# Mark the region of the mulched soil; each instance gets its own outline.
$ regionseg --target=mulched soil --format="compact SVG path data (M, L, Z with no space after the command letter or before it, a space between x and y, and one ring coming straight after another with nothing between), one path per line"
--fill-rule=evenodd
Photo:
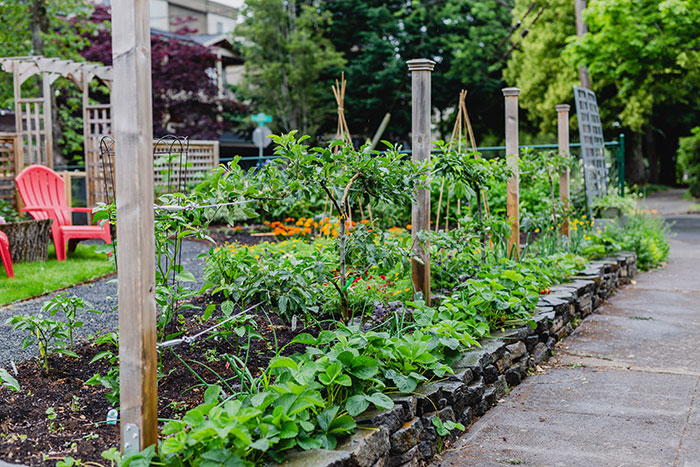
M83 384L96 373L105 374L109 364L104 359L90 365L90 361L99 351L110 350L105 344L98 346L89 341L77 344L75 349L79 359L53 354L49 359L50 372L46 375L35 358L17 365L21 394L5 388L0 388L0 460L34 466L55 465L57 461L69 456L106 465L101 453L110 448L119 446L119 425L106 425L106 414L111 407L105 397L106 389ZM301 325L294 331L268 310L258 309L248 313L263 339L252 339L248 352L245 348L248 338L200 338L191 345L185 344L160 350L159 357L161 365L158 389L160 419L180 418L187 410L201 403L205 389L199 377L209 384L220 383L228 393L236 387L235 372L221 356L225 354L236 355L245 362L252 376L258 376L276 353L276 348L282 348L301 332L316 334L320 329L316 327L304 329ZM222 316L218 306L213 318L205 323L198 318L209 303L221 304L223 297L210 295L195 298L192 303L197 308L180 310L167 332L179 331L191 336L213 325L216 318ZM256 236L241 230L236 232L219 227L211 229L211 235L218 244L236 242L243 244L254 244L265 240L274 241L274 237ZM285 348L283 356L303 350L303 346L295 343ZM51 420L46 412L51 408L57 416ZM222 384L219 378L228 379L227 384Z
M100 457L103 451L119 445L119 426L104 423L110 406L104 395L106 391L103 387L89 386L83 384L96 373L106 374L108 363L104 360L89 364L90 360L99 352L109 348L105 345L97 346L88 342L77 344L78 359L57 355L49 357L50 372L47 376L34 358L17 366L22 393L16 393L5 388L0 390L0 459L10 462L31 465L55 465L56 461L69 456L87 461L106 462ZM241 339L199 339L191 345L185 344L160 350L161 376L158 381L159 419L180 418L187 410L201 403L205 388L199 378L203 378L209 384L220 383L228 393L237 387L234 371L221 356L225 354L236 355L245 362L247 337ZM298 329L294 332L274 314L259 309L249 313L263 339L253 339L248 352L247 367L253 376L258 376L275 354L275 341L280 349L301 332L317 333L319 329ZM201 312L197 310L183 310L178 330L184 330L186 335L192 335L211 326L213 321L203 323L194 317ZM193 305L202 305L222 301L220 296L199 297ZM303 346L294 343L284 350L283 356L303 350ZM57 417L51 421L46 413L52 407ZM219 378L229 379L227 387Z
M277 238L273 235L268 235L268 227L257 225L248 225L236 230L226 225L212 225L209 229L209 235L217 244L222 245L226 243L237 243L243 245L253 245L265 241L272 242L276 242Z

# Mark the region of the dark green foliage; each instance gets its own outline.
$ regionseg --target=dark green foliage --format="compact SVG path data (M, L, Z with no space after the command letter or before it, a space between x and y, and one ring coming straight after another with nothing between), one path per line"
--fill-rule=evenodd
M687 181L691 195L696 198L700 198L700 127L695 127L692 131L692 135L680 139L678 154L678 161L679 167L685 177L687 175Z

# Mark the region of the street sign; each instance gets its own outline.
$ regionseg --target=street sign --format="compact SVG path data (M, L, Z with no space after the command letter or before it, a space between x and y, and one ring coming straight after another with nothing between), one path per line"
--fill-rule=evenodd
M271 116L261 112L251 117L251 121L257 123L259 127L264 127L273 120Z
M272 132L268 127L264 126L257 126L253 132L252 136L255 146L261 149L269 146L272 141L269 137L272 133Z
M593 203L597 198L607 195L607 187L608 169L605 156L603 133L595 93L588 89L574 86L575 100L578 122L587 199L590 215Z

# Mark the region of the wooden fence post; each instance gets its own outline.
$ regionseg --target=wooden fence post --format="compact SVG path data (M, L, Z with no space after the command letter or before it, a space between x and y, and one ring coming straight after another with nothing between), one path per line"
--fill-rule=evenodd
M152 119L151 56L148 0L112 0L112 42L114 75L113 96L115 146L117 221L117 236L120 244L117 251L119 310L120 403L121 444L123 452L140 450L157 442L156 324L155 289L155 263Z
M431 73L436 63L428 59L414 59L406 62L412 76L412 161L417 162L429 161L431 148L430 134L431 112ZM429 243L427 239L423 245L418 240L418 235L420 231L430 232L430 189L419 189L416 194L416 202L412 207L412 238L414 246L414 253L420 260L412 259L412 278L415 291L422 292L426 304L430 305L431 286L430 281L430 264Z
M558 115L558 149L560 154L568 156L570 152L569 143L569 114L570 106L566 104L555 105ZM570 197L570 170L568 167L560 172L559 183L559 193L560 199L565 209L568 209ZM561 230L561 234L570 237L568 216L563 219Z
M507 164L513 174L507 183L507 218L511 224L511 233L507 243L508 255L512 254L514 258L519 259L520 238L519 221L519 146L518 123L518 97L520 93L520 89L516 88L504 88L502 91L505 98L505 135L506 157Z

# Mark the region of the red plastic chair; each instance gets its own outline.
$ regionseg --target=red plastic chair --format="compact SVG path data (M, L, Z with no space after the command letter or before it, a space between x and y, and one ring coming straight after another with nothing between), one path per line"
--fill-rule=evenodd
M66 258L66 242L71 241L71 247L79 240L96 238L104 240L108 244L112 243L110 228L108 222L101 226L72 226L71 212L92 212L91 208L76 208L68 207L65 199L64 180L52 170L42 165L31 165L22 170L15 180L21 198L26 207L21 210L26 211L35 219L53 219L52 234L57 259L63 262Z
M9 242L8 238L4 232L0 232L0 258L2 261L8 278L13 278L14 276L12 259L11 258L9 246Z

